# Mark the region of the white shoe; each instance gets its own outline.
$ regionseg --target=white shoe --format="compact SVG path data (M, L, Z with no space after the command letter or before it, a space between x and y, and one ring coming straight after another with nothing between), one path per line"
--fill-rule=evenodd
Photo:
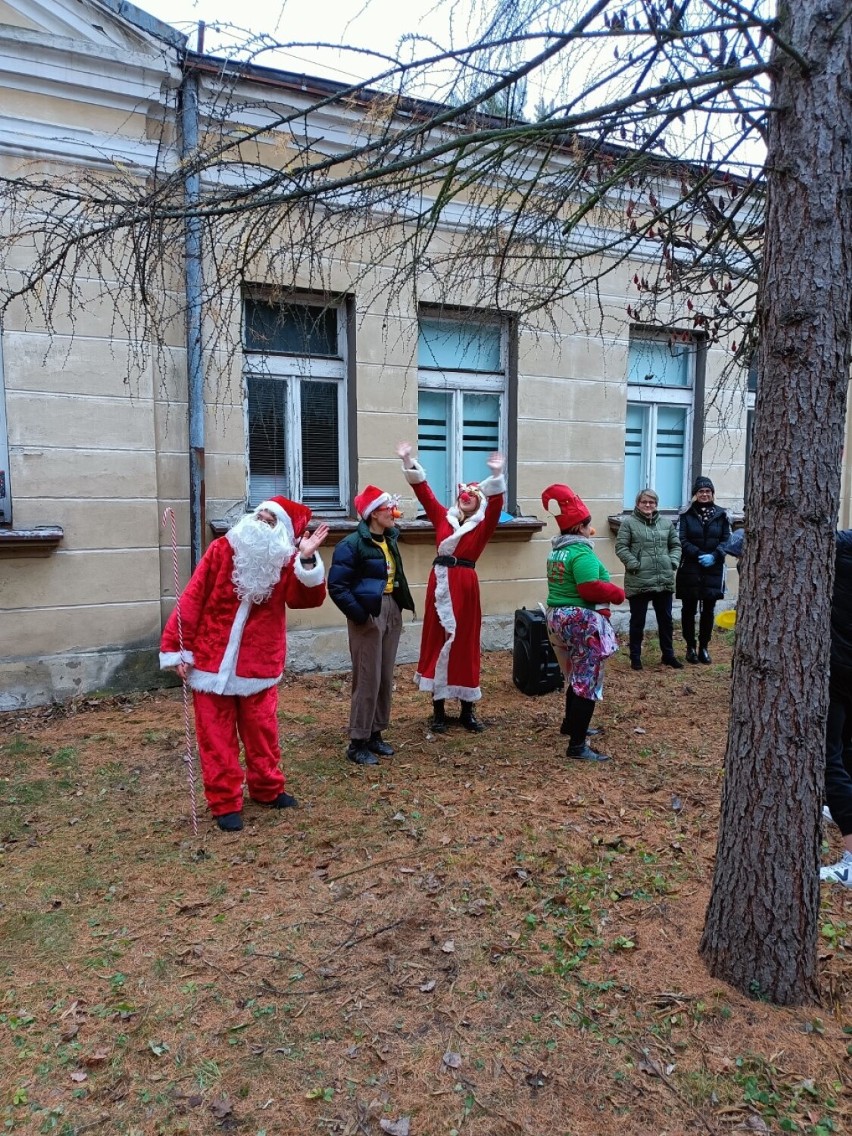
M841 860L835 864L820 868L820 880L837 883L847 888L852 889L852 853L846 852Z
M836 824L828 806L824 805L822 809L822 815L823 819L829 823Z

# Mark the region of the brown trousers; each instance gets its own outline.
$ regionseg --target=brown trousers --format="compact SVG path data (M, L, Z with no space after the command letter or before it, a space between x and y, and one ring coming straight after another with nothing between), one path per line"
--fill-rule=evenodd
M348 620L348 635L352 666L352 691L349 728L350 739L364 740L388 727L392 696L394 666L402 627L402 616L400 608L391 594L384 594L380 614L361 626Z

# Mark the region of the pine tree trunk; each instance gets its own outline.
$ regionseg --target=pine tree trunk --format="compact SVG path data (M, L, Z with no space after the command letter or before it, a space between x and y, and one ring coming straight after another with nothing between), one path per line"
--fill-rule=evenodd
M759 316L761 340L756 420L732 681L731 710L716 868L701 949L711 973L748 994L782 1004L797 1004L818 999L819 816L823 790L830 609L850 352L850 302L852 298L852 86L849 79L852 28L846 1L797 0L779 5L780 37L810 64L807 72L783 50L776 50L768 165L768 202Z

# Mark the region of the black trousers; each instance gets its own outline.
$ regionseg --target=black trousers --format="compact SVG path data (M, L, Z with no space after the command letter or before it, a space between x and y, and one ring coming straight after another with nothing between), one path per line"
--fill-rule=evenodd
M847 681L841 686L833 680L830 686L830 698L826 734L825 798L833 818L844 837L852 834L852 696Z
M688 647L694 648L696 643L695 634L695 621L698 608L700 602L701 608L699 623L698 643L700 647L707 647L711 641L714 619L715 600L699 600L685 597L682 601L682 611L681 616L683 637Z
M629 646L631 661L640 659L648 606L652 604L657 620L660 644L663 659L674 658L672 607L672 592L645 592L629 597L630 614L629 637Z

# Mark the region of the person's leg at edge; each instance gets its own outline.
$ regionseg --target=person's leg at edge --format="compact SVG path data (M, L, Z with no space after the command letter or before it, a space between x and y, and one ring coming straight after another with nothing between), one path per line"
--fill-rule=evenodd
M197 743L205 797L211 813L219 826L229 831L237 831L243 826L240 817L243 805L243 788L244 775L239 759L239 745L237 733L237 701L235 697L193 690L193 700Z
M698 601L691 597L684 597L682 600L681 617L682 634L687 648L686 658L689 663L697 663L698 659L696 650L695 623L698 605Z
M568 728L569 744L566 751L568 757L579 760L600 762L610 760L607 756L592 749L586 742L586 737L596 706L596 700L582 697L574 691L566 717Z
M820 879L852 888L852 780L844 760L844 753L849 741L849 735L852 730L852 699L833 682L830 687L830 698L826 732L825 798L833 820L840 828L844 849L843 857L837 863L820 868Z
M648 604L652 595L648 593L640 593L628 598L630 612L629 635L629 650L632 670L642 670L641 655Z
M672 592L658 592L653 594L652 600L657 621L662 661L665 665L671 666L679 669L682 665L676 658L674 650L673 635Z
M368 742L371 751L381 756L393 756L393 747L382 738L382 733L389 725L392 699L395 664L402 627L402 613L396 602L390 594L383 596L381 613L377 620L381 636L381 649L379 683Z
M246 779L250 797L257 803L277 808L296 807L296 799L285 792L285 777L281 767L281 757L277 716L278 698L278 686L272 686L255 694L239 697L237 701L237 722L239 734L244 746L246 765Z
M699 663L708 664L712 661L708 650L712 634L714 617L715 601L706 599L701 602L701 611L699 621Z

